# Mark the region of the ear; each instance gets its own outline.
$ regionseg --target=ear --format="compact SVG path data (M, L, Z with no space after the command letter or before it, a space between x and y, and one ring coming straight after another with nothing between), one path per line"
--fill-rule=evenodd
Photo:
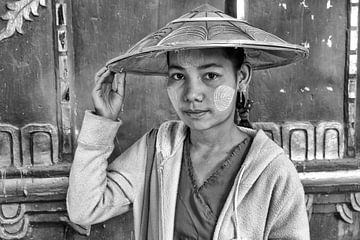
M247 91L248 86L251 80L252 74L252 68L249 63L244 63L240 66L242 67L238 70L237 71L237 90L240 91Z

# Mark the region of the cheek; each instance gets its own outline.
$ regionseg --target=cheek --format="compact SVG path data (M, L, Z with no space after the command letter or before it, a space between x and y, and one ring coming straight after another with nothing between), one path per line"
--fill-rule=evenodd
M235 91L236 90L231 87L224 85L220 85L222 86L217 87L214 92L214 102L215 108L219 111L224 111L228 109L231 105L231 104L234 97Z
M177 109L179 105L179 101L180 97L179 95L179 91L177 91L173 88L172 87L168 87L167 90L169 98L174 108Z

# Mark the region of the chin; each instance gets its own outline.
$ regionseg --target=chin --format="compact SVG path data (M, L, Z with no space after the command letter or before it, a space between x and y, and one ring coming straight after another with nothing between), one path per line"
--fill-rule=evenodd
M188 122L183 122L192 130L194 130L201 131L210 129L212 126L212 125L204 123L198 122L192 122L186 121Z
M227 116L225 115L221 117L217 116L218 117L211 116L207 116L203 118L199 119L193 119L189 118L186 116L180 115L178 114L179 117L190 129L200 131L208 130L216 127L220 127L221 128L228 124L231 124L233 117L230 118L231 115Z
M199 120L187 119L182 119L181 117L181 119L191 130L202 131L210 129L222 123L215 121L213 120L215 119L203 119Z

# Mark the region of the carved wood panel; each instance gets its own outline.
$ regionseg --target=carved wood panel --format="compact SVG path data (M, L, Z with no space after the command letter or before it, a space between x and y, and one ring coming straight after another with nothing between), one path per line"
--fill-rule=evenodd
M57 126L56 76L55 75L53 31L52 18L52 1L46 1L46 7L38 5L44 0L38 1L25 1L1 1L0 16L7 16L6 20L0 21L0 35L4 34L9 27L16 31L0 41L0 103L0 123L7 123L18 127L22 127L27 124L38 123L47 123ZM34 21L25 21L30 18ZM33 16L36 11L38 16ZM10 3L5 7L7 2ZM19 34L20 30L23 34Z
M332 121L328 122L323 121L315 124L308 122L286 122L282 124L278 124L271 122L260 122L254 123L254 127L262 129L267 133L269 137L275 141L279 146L283 147L291 160L296 161L303 161L329 159L327 160L336 159L342 159L344 155L344 146L345 142L344 137L344 129L341 123Z
M64 230L64 222L61 221L62 217L66 214L66 209L65 202L55 201L57 202L39 203L20 203L0 204L0 238L3 239L50 239L65 239ZM38 232L39 224L45 224L43 223L49 224L48 233L42 232L43 236L39 235Z
M49 124L29 124L19 129L17 127L7 124L0 124L0 161L1 167L20 167L44 165L52 165L58 162L58 137L57 128Z

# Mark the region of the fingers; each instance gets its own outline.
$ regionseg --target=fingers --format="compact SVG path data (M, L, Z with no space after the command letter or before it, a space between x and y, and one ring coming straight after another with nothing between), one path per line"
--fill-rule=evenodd
M95 78L98 77L100 77L107 69L108 68L104 67L102 68L95 74Z
M115 74L115 80L113 86L114 91L118 94L124 98L125 94L126 76L126 72L121 72L123 73L119 73Z
M117 78L119 77L117 75L119 74L115 74L114 79L114 81L112 83L112 90L116 92L117 92L118 82Z
M95 76L95 85L94 90L97 91L101 90L104 83L110 83L110 85L113 81L114 75L115 74L108 69L104 67L105 68L99 69L101 70L97 72Z

